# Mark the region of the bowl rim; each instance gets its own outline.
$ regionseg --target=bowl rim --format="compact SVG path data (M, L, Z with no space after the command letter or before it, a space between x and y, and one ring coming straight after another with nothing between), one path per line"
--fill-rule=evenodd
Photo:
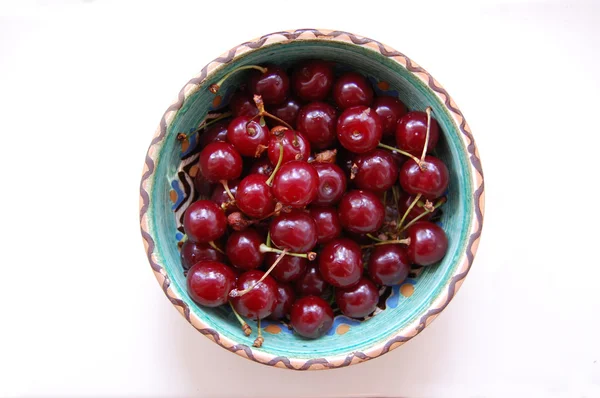
M149 263L165 295L190 324L201 333L222 347L243 357L262 364L296 370L310 370L339 368L376 358L398 347L417 335L435 319L447 306L461 286L472 265L480 241L484 211L484 180L480 158L470 129L462 113L445 89L426 71L405 55L382 43L365 37L342 31L322 29L298 29L271 33L238 45L209 63L181 89L177 97L167 109L161 119L146 155L140 187L140 221L142 238ZM458 264L440 292L415 320L386 339L376 342L363 351L354 351L347 354L317 358L299 358L276 356L221 335L195 315L172 287L170 279L162 264L155 242L155 235L149 226L150 194L153 188L155 167L170 124L187 99L196 92L214 71L247 53L271 44L308 40L321 40L348 43L375 51L396 62L424 83L443 104L460 134L461 141L469 159L468 166L472 180L473 210L469 228L466 250L460 254Z

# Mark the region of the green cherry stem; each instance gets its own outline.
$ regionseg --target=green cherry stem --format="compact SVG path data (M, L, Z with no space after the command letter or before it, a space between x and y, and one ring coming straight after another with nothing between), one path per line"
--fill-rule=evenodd
M253 344L253 347L260 348L262 345L264 341L264 339L262 335L261 324L261 319L258 319L257 322L257 333L258 335Z
M394 147L381 143L380 142L377 146L388 150L397 152L412 159L418 164L420 164L420 159L413 155L409 153Z
M259 247L259 251L262 253L272 252L277 253L281 253L286 252L286 255L298 257L302 258L306 258L310 261L315 261L316 257L317 256L315 252L301 253L295 253L287 252L287 250L282 250L266 246L265 244L261 244Z
M198 128L188 134L182 133L177 134L177 140L182 141L186 139L190 139L188 138L195 134L196 134L219 121L220 121L231 116L232 112L228 111L220 115L219 116L208 121L203 122Z
M399 239L383 241L368 245L362 245L361 247L362 249L367 248L371 248L377 246L385 245L390 244L402 244L409 245L410 243L410 238L405 238L407 239Z
M251 328L247 323L239 314L235 309L232 303L229 300L229 304L235 316L241 325L243 331L246 336L248 336L252 333L252 329Z
M422 195L420 194L418 194L410 205L405 212L397 226L397 228L400 232L402 225L406 219L406 218L410 212L418 202Z
M267 68L258 66L256 65L247 65L235 69L232 71L228 73L221 79L216 83L209 86L209 90L211 93L216 94L219 90L223 83L232 75L240 71L246 70L253 69L257 70L264 74L265 73L267 72Z
M401 232L405 230L425 216L433 212L447 201L447 197L443 197L439 199L433 207L433 209L431 209L427 206L423 206L424 212L420 214L404 226L400 231Z
M424 161L425 156L426 156L428 144L429 142L430 133L431 117L432 108L431 107L427 107L425 111L427 116L427 121L426 132L425 141L419 164L421 166Z
M222 254L226 254L213 242L215 241L212 241L208 242L209 245L220 253Z
M271 266L258 281L257 281L251 286L243 290L234 289L230 291L229 296L232 297L240 297L244 295L253 289L267 277L271 272L281 261L287 253L287 249L284 249L276 260ZM265 244L261 244L261 247Z
M266 182L267 186L272 186L273 179L280 168L282 164L283 160L283 155L284 151L283 142L280 142L280 149L279 158L276 166Z

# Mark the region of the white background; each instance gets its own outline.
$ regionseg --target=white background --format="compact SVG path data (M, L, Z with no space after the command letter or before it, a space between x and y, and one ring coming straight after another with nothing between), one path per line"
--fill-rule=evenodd
M0 396L201 396L205 397L464 396L600 396L600 341L598 171L600 64L600 5L581 1L465 3L457 2L248 1L238 5L230 1L166 2L156 5L143 2L47 0L1 3L0 36L0 234ZM318 27L345 30L379 40L407 54L434 75L456 99L474 132L484 165L487 206L483 235L475 264L460 292L444 313L416 339L377 360L336 371L301 373L263 367L224 351L190 327L162 294L147 263L138 227L138 187L145 151L162 114L183 84L209 61L236 44L272 31L304 27Z

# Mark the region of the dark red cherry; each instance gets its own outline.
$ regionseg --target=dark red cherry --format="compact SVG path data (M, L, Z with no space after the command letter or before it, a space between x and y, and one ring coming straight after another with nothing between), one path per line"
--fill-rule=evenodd
M216 184L211 196L210 200L216 203L220 207L225 203L232 201L222 184ZM237 189L239 184L239 180L233 180L228 182L228 188L235 198L237 193ZM237 205L233 204L228 206L225 211L227 215L234 211L238 211Z
M275 310L277 303L277 284L275 280L268 275L263 281L256 284L265 273L259 270L251 270L244 273L238 277L235 288L239 291L255 286L244 295L231 298L232 304L237 312L242 316L255 320L264 318L268 316Z
M314 167L310 164L304 161L290 161L282 166L275 175L272 187L272 192L275 198L283 204L295 207L304 207L317 198L319 177Z
M253 99L252 94L244 91L236 91L232 96L229 103L232 112L235 117L243 116L247 116L252 117L259 113L258 109Z
M299 210L294 210L288 213L283 212L272 219L269 229L272 242L280 249L287 249L292 252L297 253L303 253L308 252L314 248L317 242L317 228L314 219L306 212Z
M406 106L397 98L389 96L380 96L375 99L372 107L379 116L381 120L383 133L385 135L394 135L396 131L397 122L408 112Z
M334 205L340 200L346 190L346 177L342 169L334 163L313 163L312 164L318 175L318 188L317 197L313 202L313 204L320 205Z
M268 318L275 320L281 319L288 315L295 300L295 294L291 286L287 284L277 283L277 302L276 306L274 310Z
M207 145L213 142L227 142L227 127L230 122L230 118L225 120L221 120L208 127L199 137L199 143L201 147L205 147Z
M185 212L183 221L184 229L190 241L201 243L205 243L216 240L224 234L227 226L227 222L225 214L219 206L210 200L200 200L191 204Z
M392 154L385 150L377 148L367 153L358 155L355 159L355 163L359 167L355 179L356 186L360 188L379 192L383 192L389 189L395 184L398 177L398 168Z
M340 109L344 109L355 106L360 105L369 107L372 103L374 94L370 83L360 74L353 72L348 72L338 78L334 85L332 94L336 103Z
M265 105L273 105L280 104L285 101L289 94L289 79L285 71L276 66L268 65L266 73L257 72L251 74L250 81L250 87L254 95L260 95Z
M275 210L275 202L270 188L267 184L268 177L261 174L250 174L243 179L238 186L236 197L236 203L238 208L244 213L250 217L260 219L266 217Z
M257 231L251 228L248 228L242 231L235 231L230 235L226 245L226 255L232 265L243 270L248 270L256 268L263 264L264 254L260 252L259 248L264 239Z
M311 295L323 297L327 293L329 286L325 281L316 265L309 265L305 273L300 276L295 282L295 290L298 296L305 296Z
M440 160L432 156L426 156L420 167L414 160L410 159L405 162L400 169L399 174L399 181L402 188L408 193L413 195L422 194L424 198L430 199L434 199L443 195L448 186L449 180L449 173L445 164Z
M337 210L333 207L325 207L313 206L310 210L310 214L315 221L317 229L317 236L318 234L317 243L320 244L327 243L333 239L340 236L342 228L338 217Z
M412 208L405 220L406 224L418 216L423 213L428 213L418 220L427 221L433 216L434 212L428 212L423 208L424 202L420 206L418 202ZM412 196L404 192L401 192L400 197L398 204L398 210L403 216L413 202L416 196Z
M420 158L425 144L427 125L427 116L426 112L418 111L412 111L403 116L399 121L396 127L396 141L399 149L406 151ZM439 125L435 119L431 116L430 134L427 149L428 154L434 149L439 139Z
M222 180L232 180L238 178L241 174L243 165L241 156L234 148L231 144L224 142L213 142L205 147L200 153L199 158L199 163L200 171L207 180L211 182L218 182Z
M338 139L341 145L350 151L356 153L363 153L368 152L376 148L382 137L382 126L379 116L370 108L363 106L355 106L347 109L338 118L336 130Z
M318 257L319 263L319 269L325 281L336 287L348 287L357 283L362 275L363 267L362 255L360 246L352 240L345 238L339 238L331 241L324 246Z
M203 196L209 196L213 190L213 184L205 178L202 174L200 170L199 169L194 177L194 186L198 193Z
M191 299L202 306L211 307L216 307L221 305L227 303L229 293L235 285L236 276L232 269L220 262L216 261L203 261L197 263L190 268L187 275L187 287L188 293Z
M339 218L343 228L351 232L363 234L372 233L380 229L384 221L385 213L385 209L383 204L379 198L372 192L364 190L353 190L346 193L340 202L338 209Z
M295 332L301 336L314 339L322 336L330 330L333 324L333 311L331 307L326 301L319 297L313 296L307 296L297 300L292 306L290 317L290 322Z
M430 265L438 262L445 256L448 246L448 242L447 237L443 229L434 223L427 221L417 221L407 229L406 234L410 241L407 252L409 258L412 263L424 266Z
M180 256L183 268L188 270L195 264L201 261L212 261L225 262L225 256L219 252L208 244L206 243L198 243L188 240L183 243L181 249Z
M248 173L249 174L260 174L264 176L269 177L275 168L267 157L263 157L256 160L252 165Z
M302 107L298 114L296 122L297 129L305 136L314 148L319 149L324 149L329 147L336 141L336 132L337 112L333 106L323 102L312 102Z
M269 140L269 130L266 126L261 126L258 120L251 120L251 117L247 116L239 116L231 121L228 127L227 140L242 156L255 157L259 145L266 146Z
M273 165L276 165L279 159L280 151L280 144L284 147L282 164L294 160L309 160L311 149L310 144L306 138L300 133L290 130L286 130L282 133L277 135L272 135L269 141L267 154L269 159Z
M269 113L281 119L293 127L296 125L296 121L300 108L300 104L295 98L289 98L280 104L271 106L267 109ZM280 123L274 120L268 119L267 118L267 122L273 127L279 125Z
M331 63L319 60L311 60L299 64L294 70L292 74L292 81L294 91L298 97L305 101L321 101L327 97L333 84L333 68Z
M343 315L354 318L362 318L367 316L373 312L376 308L379 300L379 292L375 284L366 278L361 278L358 283L353 286L345 288L340 288L336 289L335 294L336 301Z
M368 273L373 281L381 285L390 286L402 283L408 275L410 270L410 261L406 251L402 246L395 244L384 245L376 246L371 253L368 264Z
M308 262L307 258L285 255L272 271L270 275L278 281L285 283L294 281L304 274L306 270ZM278 253L268 252L265 256L265 266L267 269L279 258L280 254Z

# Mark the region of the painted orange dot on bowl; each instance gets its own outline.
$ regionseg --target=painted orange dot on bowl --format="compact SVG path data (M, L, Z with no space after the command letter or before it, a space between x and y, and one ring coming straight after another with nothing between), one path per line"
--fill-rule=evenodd
M345 334L346 333L350 330L350 325L345 324L341 324L337 327L336 332L336 334L341 335Z
M170 198L171 202L175 203L177 200L178 196L175 190L171 190L170 193Z
M405 297L410 297L414 292L414 288L413 284L409 283L404 283L404 284L400 286L400 293Z
M281 329L279 325L271 324L264 328L264 331L269 333L272 334L279 334L281 331Z
M182 152L186 152L188 150L189 146L189 140L187 137L181 141L181 150Z
M220 95L216 95L218 96L215 96L212 102L212 106L215 108L219 106L220 105L222 101L222 97Z
M199 170L199 167L196 165L195 165L191 167L189 171L189 174L192 178L196 176Z
M388 82L384 81L381 81L377 83L378 88L384 91L385 91L389 90L390 86Z

